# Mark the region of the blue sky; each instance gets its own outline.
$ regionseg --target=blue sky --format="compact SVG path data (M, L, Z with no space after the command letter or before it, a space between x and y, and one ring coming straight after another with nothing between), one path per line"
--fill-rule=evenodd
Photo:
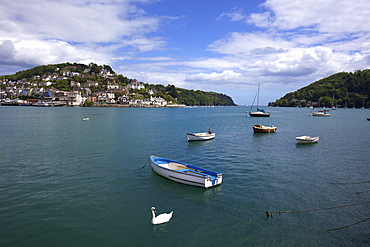
M231 96L238 105L251 104L259 82L261 86L260 102L265 104L320 79L341 71L351 72L369 68L370 60L370 25L367 25L370 15L369 0L294 0L104 0L79 1L75 0L32 0L28 1L16 0L10 1L0 0L0 75L12 74L18 71L40 65L70 62L108 64L119 74L150 84L172 84L181 88L219 92Z

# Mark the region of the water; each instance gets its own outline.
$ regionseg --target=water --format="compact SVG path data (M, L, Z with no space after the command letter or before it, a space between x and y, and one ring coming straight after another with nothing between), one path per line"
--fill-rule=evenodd
M370 203L321 211L276 214L267 218L265 213L251 211L252 209L278 211L322 208L369 201L370 192L358 193L370 189L370 183L358 183L369 181L370 139L370 111L365 109L340 109L331 112L332 117L309 117L310 109L288 108L271 108L271 118L246 118L246 107L201 108L194 109L166 108L66 108L0 107L1 140L0 145L0 246L360 246L368 246L370 242L370 220L344 229L328 232L324 230L351 224L370 217ZM149 169L148 158L152 155L178 160L223 173L223 185L208 190L179 184L162 178ZM151 225L151 206L155 206L159 213L174 211L173 222L155 226ZM206 131L211 127L216 134L216 139L204 142L187 142L185 133ZM253 134L252 127L256 123L278 126L277 132L268 134ZM300 135L321 136L318 144L296 145L295 137ZM88 116L90 121L81 121Z

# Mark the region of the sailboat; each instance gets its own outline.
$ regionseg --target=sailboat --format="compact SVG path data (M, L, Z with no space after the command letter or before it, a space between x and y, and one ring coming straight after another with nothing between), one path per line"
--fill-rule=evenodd
M336 110L336 107L334 103L334 95L333 93L332 106L332 110Z
M316 112L312 112L313 108L311 111L310 117L311 116L330 116L332 115L326 112L331 111L329 110L320 110L320 102L318 105L318 111Z
M259 96L260 84L258 84L258 90L255 97L249 112L250 117L270 117L270 113L265 112L265 110L261 109L258 108L259 100ZM257 96L257 110L256 112L252 112L252 109L256 98Z

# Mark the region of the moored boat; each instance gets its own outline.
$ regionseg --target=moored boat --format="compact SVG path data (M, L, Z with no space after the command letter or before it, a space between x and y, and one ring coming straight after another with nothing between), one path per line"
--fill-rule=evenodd
M311 113L313 117L314 116L331 116L331 114L327 113L329 110L322 110L324 111L313 112Z
M249 112L249 116L252 117L270 117L271 114L267 112L266 113L264 109L260 109L258 108L259 104L259 98L260 84L258 84L258 89L256 95ZM256 98L257 96L257 111L253 112L252 113L252 109Z
M222 173L220 173L209 170L192 165L177 161L159 157L152 155L150 157L150 163L152 168L157 174L166 178L170 180L184 184L189 185L205 188L209 188L218 185L222 183Z
M268 113L263 110L257 109L259 111L253 112L249 112L250 117L270 117L270 113Z
M296 137L296 140L298 144L305 144L316 143L319 139L318 135L317 137L305 136L299 136L301 137Z
M213 139L215 138L215 133L201 132L203 133L187 133L187 137L188 141L201 141Z
M258 124L257 124L253 126L253 129L254 133L266 133L275 132L277 129L278 128L272 125L273 126L265 126Z

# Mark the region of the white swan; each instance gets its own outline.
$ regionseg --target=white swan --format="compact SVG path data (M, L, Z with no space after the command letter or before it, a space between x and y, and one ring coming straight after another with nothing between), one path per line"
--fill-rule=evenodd
M152 215L152 219L151 223L154 224L161 224L167 222L171 219L173 212L173 211L169 213L164 213L157 216L155 216L156 211L155 208L156 207L151 207Z

